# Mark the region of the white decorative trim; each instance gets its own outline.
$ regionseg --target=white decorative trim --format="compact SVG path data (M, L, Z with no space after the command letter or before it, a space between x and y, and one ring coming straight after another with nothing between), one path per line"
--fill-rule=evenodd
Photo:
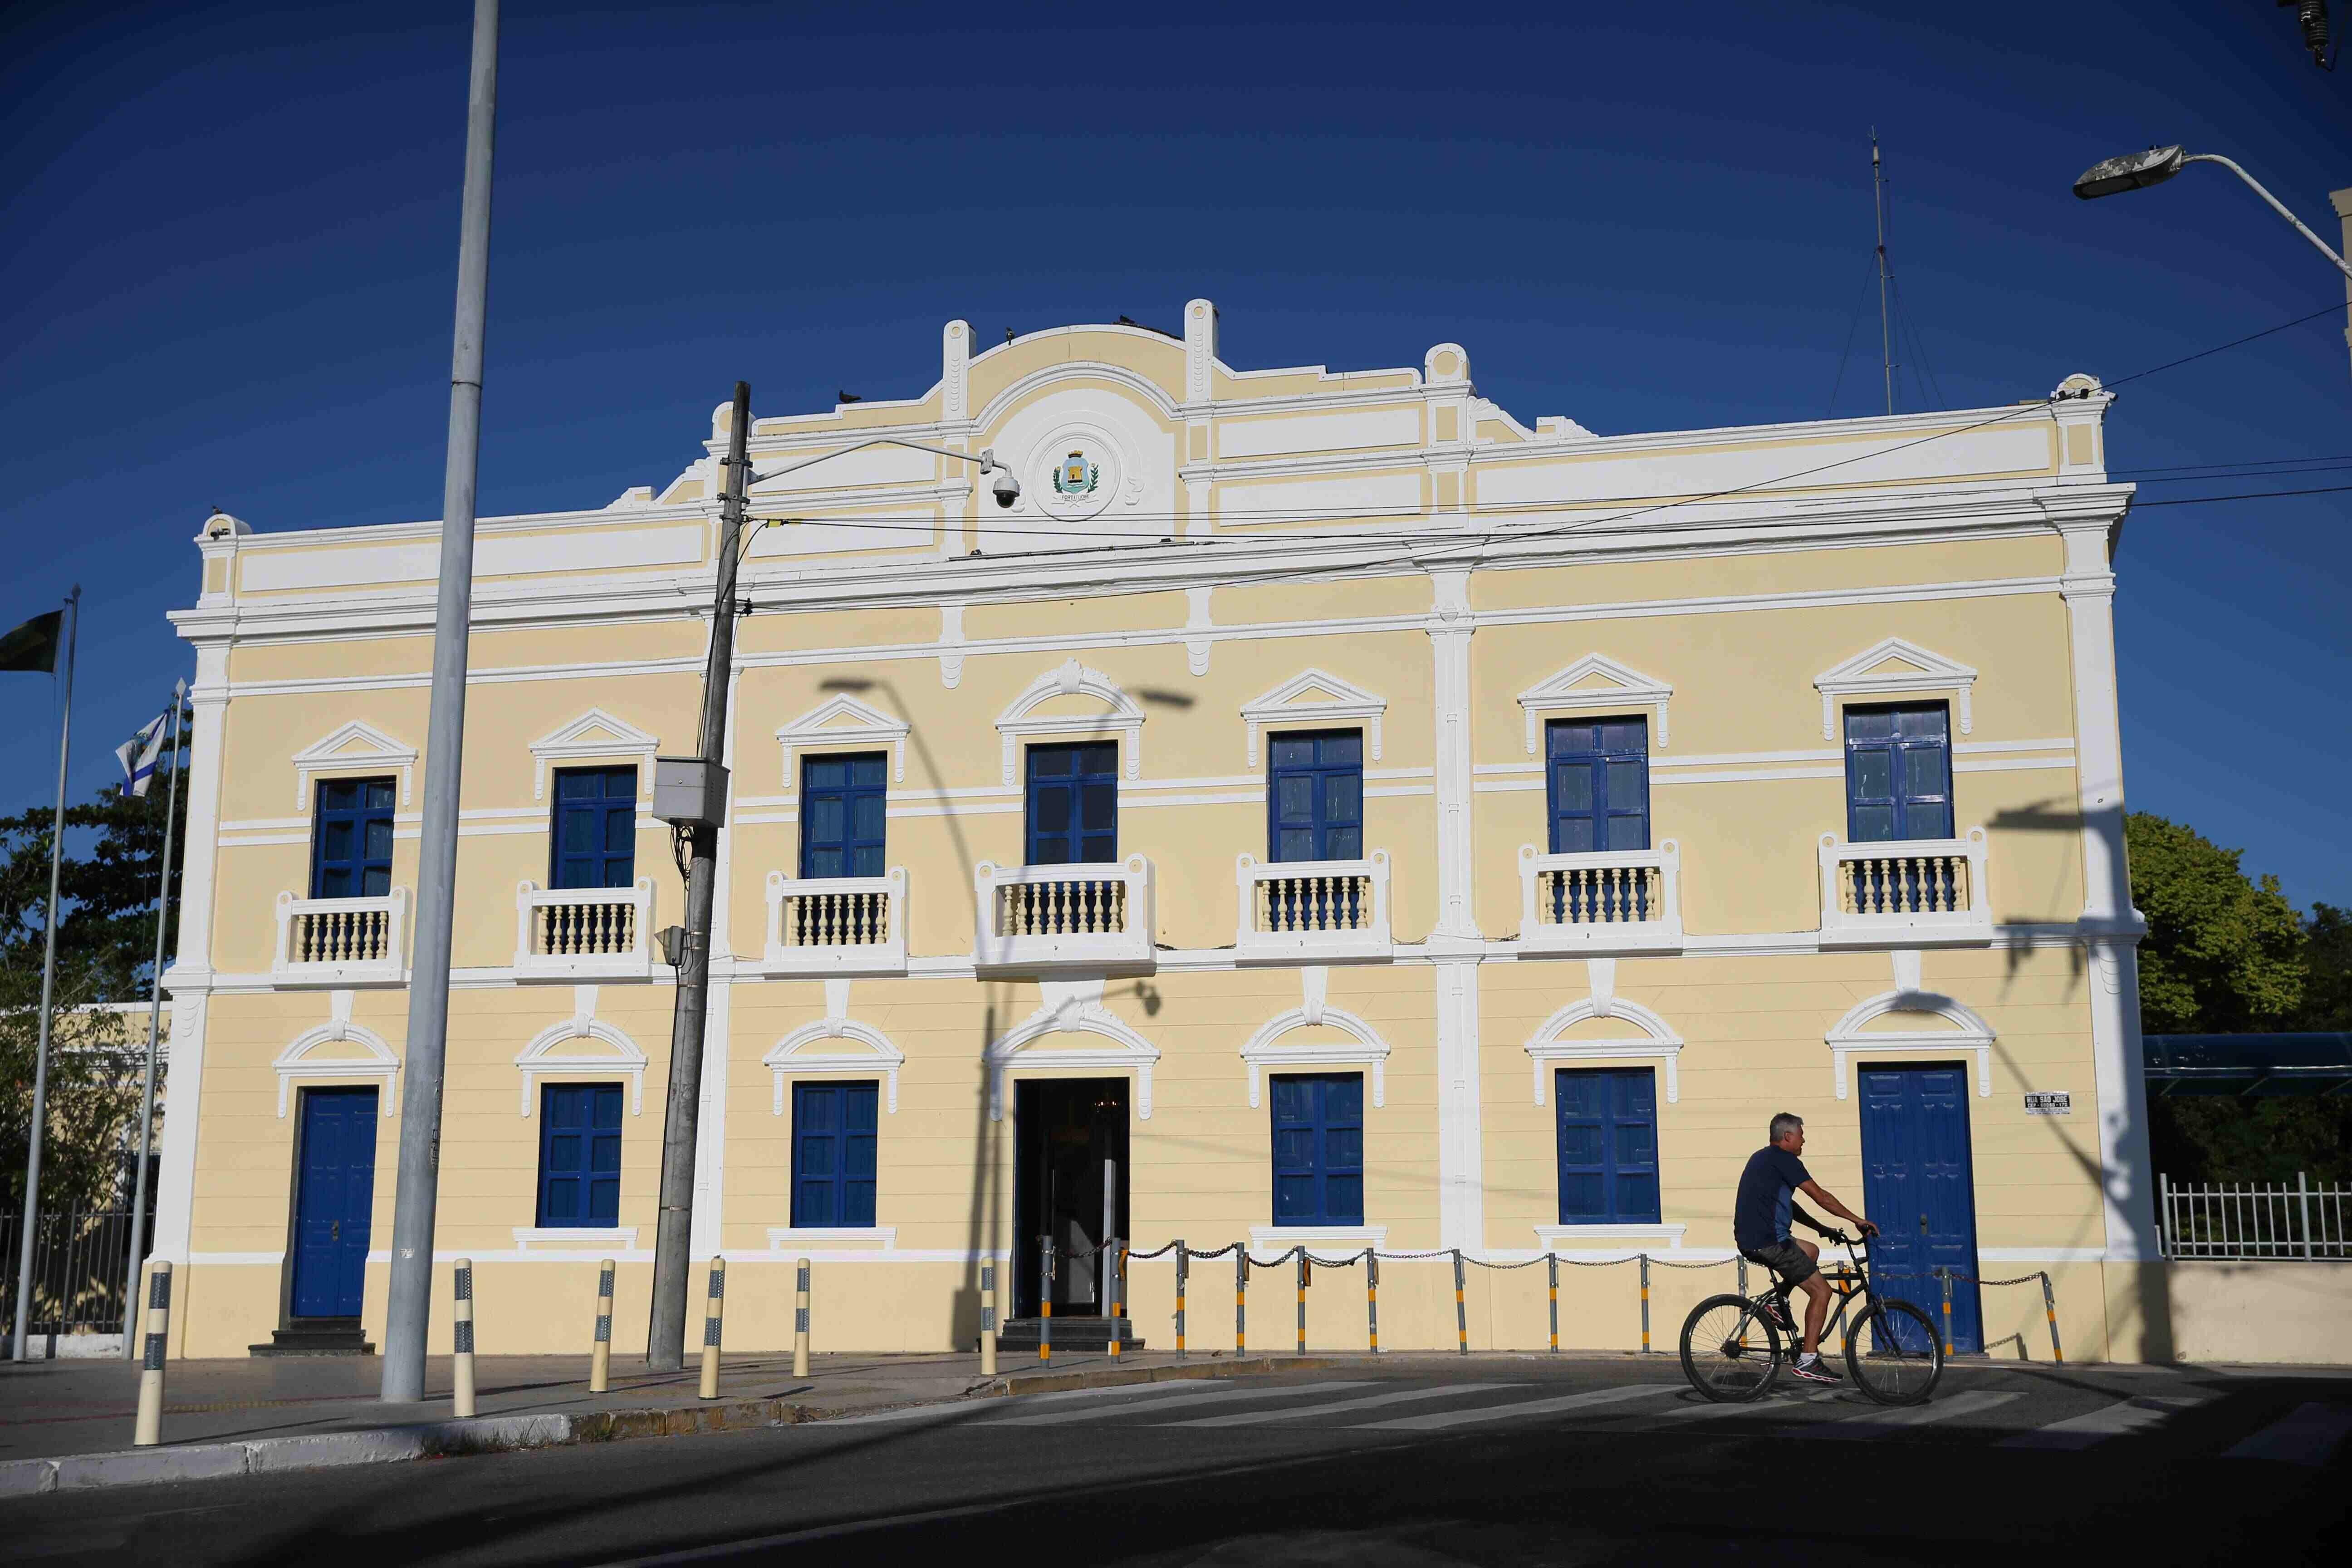
M1081 665L1074 657L1035 679L999 716L995 722L1002 737L1002 783L1008 787L1015 783L1017 741L1022 737L1092 734L1107 731L1118 732L1123 739L1124 776L1131 780L1139 776L1140 730L1146 715L1107 675ZM1032 710L1049 699L1083 695L1096 697L1109 705L1105 713L1029 718Z
M650 763L658 750L658 739L600 708L593 708L529 745L534 759L533 800L544 800L549 763L562 761L592 761L635 758L638 763L639 795L651 795L654 783ZM593 740L583 738L597 729L607 732L607 738Z
M635 1250L638 1226L516 1226L510 1230L516 1250L528 1252L533 1245L579 1247L601 1243L613 1251L626 1252Z
M1185 630L1189 633L1205 634L1213 629L1211 606L1212 588L1205 586L1192 586L1186 589L1188 610ZM1207 635L1190 636L1185 642L1189 672L1196 679L1209 674L1214 639Z
M788 1226L768 1226L767 1235L770 1254L784 1254L814 1246L838 1245L845 1242L875 1242L880 1244L869 1251L877 1253L896 1251L897 1226L827 1227L797 1227Z
M1258 767L1260 727L1296 723L1324 725L1355 722L1365 726L1370 760L1381 761L1383 752L1383 717L1387 700L1318 668L1311 667L1241 706L1240 712L1246 724L1245 755L1248 767ZM1328 694L1323 700L1299 701L1299 694L1318 689Z
M905 867L892 867L885 877L874 878L794 879L771 869L765 881L765 940L761 966L770 975L903 974L907 970L908 879ZM840 900L836 907L862 901L869 917L876 900L884 904L881 918L888 933L885 941L826 945L783 943L785 900L828 899Z
M1044 984L1045 1005L985 1047L983 1061L988 1076L990 1121L1003 1120L1004 1077L1016 1057L1024 1057L1024 1064L1044 1068L1096 1068L1135 1071L1139 1087L1139 1120L1151 1118L1153 1068L1161 1054L1154 1046L1100 1005L1103 982L1099 980ZM1088 1034L1111 1042L1107 1046L1024 1052L1034 1041L1053 1033Z
M761 1059L772 1076L772 1115L783 1115L787 1078L829 1076L881 1077L886 1082L885 1097L887 1110L894 1115L898 1110L899 1072L906 1059L903 1052L876 1027L833 1014L787 1034ZM862 1049L823 1051L807 1048L832 1039L852 1042Z
M1615 1242L1653 1239L1664 1242L1669 1249L1681 1250L1688 1226L1681 1222L1659 1223L1619 1223L1580 1225L1540 1225L1534 1226L1541 1252L1578 1251L1582 1249L1569 1244L1576 1241L1604 1240Z
M379 1035L351 1021L352 991L338 990L331 993L331 1020L297 1037L272 1062L278 1083L277 1114L280 1120L288 1116L289 1087L298 1080L352 1079L381 1079L383 1088L382 1116L388 1120L395 1114L401 1061ZM320 1046L338 1042L358 1046L370 1053L367 1057L311 1061L308 1054Z
M1311 1251L1318 1245L1342 1244L1356 1247L1368 1246L1377 1249L1385 1244L1390 1227L1384 1225L1347 1226L1318 1225L1310 1226L1252 1226L1249 1231L1249 1244L1252 1248L1270 1247L1284 1250L1304 1245Z
M1663 1064L1666 1102L1675 1104L1679 1099L1678 1057L1685 1043L1652 1010L1613 994L1613 961L1593 961L1595 994L1559 1008L1541 1024L1524 1047L1531 1059L1534 1105L1546 1105L1547 1065L1569 1062L1649 1059ZM1622 1020L1642 1032L1638 1035L1601 1039L1564 1040L1559 1037L1566 1030L1595 1017Z
M1993 930L1989 885L1989 842L1986 829L1979 825L1961 838L1849 843L1835 834L1822 834L1818 848L1822 910L1820 941L1824 947L1937 942L1979 943L1990 941ZM1919 901L1915 889L1944 887L1937 872L1906 871L1906 865L1966 862L1967 908L1885 912L1849 911L1843 907L1852 862L1877 862L1887 868L1879 875L1889 902Z
M354 719L292 756L298 776L294 805L299 812L311 809L310 781L322 774L362 773L389 768L397 771L401 805L410 805L413 772L418 752L362 721ZM346 752L340 749L352 742L360 742L362 750Z
M534 1080L543 1076L625 1075L631 1082L631 1116L640 1115L647 1058L625 1032L594 1016L598 986L575 985L575 1016L544 1029L513 1060L520 1074L520 1113L526 1120L532 1115ZM601 1055L560 1049L573 1041L592 1037L611 1047L615 1055Z
M793 751L819 746L863 744L887 745L893 752L893 783L904 783L908 723L844 692L777 729L775 735L782 749L782 789L789 795L796 794L799 784L793 769Z
M1392 1048L1373 1027L1352 1013L1322 1005L1321 986L1311 981L1307 984L1307 1003L1268 1020L1239 1050L1246 1066L1248 1104L1255 1109L1261 1105L1261 1069L1278 1071L1311 1066L1369 1066L1374 1108L1385 1103L1385 1062ZM1273 1043L1288 1031L1319 1025L1336 1028L1350 1037L1349 1041L1280 1047ZM1317 968L1308 972L1320 977L1322 972Z
M1253 856L1244 851L1236 859L1237 906L1236 958L1264 962L1326 962L1388 956L1392 947L1389 894L1390 859L1385 848L1359 860L1258 863ZM1260 929L1258 886L1296 882L1362 883L1363 925L1313 930L1307 918L1300 918L1297 929ZM1340 896L1333 889L1325 894L1335 905ZM1299 894L1301 903L1312 901L1315 894Z
M1851 1098L1851 1058L1857 1054L1898 1055L1915 1058L1968 1051L1975 1056L1979 1098L1990 1097L1990 1065L1995 1032L1978 1014L1952 998L1935 993L1896 990L1878 994L1853 1006L1823 1037L1832 1049L1834 1095L1840 1101ZM1886 1014L1896 1011L1932 1013L1952 1024L1952 1030L1914 1030L1864 1033L1865 1026Z
M1937 691L1956 691L1959 731L1965 735L1972 731L1972 688L1978 670L1896 637L1890 637L1816 677L1814 682L1821 694L1822 739L1835 740L1835 706L1837 699L1858 696L1898 696ZM1914 667L1909 672L1872 673L1874 667L1891 658Z
M1525 749L1528 755L1538 754L1541 717L1549 713L1647 707L1655 709L1657 747L1663 749L1669 744L1669 708L1673 687L1596 652L1588 655L1519 695L1517 700L1525 713ZM1586 689L1578 684L1595 676L1614 684Z

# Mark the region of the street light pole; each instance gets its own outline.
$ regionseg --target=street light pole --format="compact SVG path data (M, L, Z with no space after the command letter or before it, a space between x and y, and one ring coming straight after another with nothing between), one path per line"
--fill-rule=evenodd
M2078 198L2091 200L2169 181L2189 163L2210 163L2228 168L2347 278L2352 280L2352 267L2242 166L2229 157L2214 154L2189 154L2178 144L2105 160L2084 172L2073 185Z
M446 468L412 967L381 1398L389 1403L414 1403L423 1399L437 1194L438 1152L448 1016L458 809L467 668L495 122L499 0L476 0Z

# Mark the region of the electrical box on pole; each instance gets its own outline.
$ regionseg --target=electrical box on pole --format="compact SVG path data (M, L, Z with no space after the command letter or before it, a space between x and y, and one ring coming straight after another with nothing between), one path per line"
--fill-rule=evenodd
M730 770L719 763L697 757L656 757L655 763L654 796L651 816L677 826L718 828L723 824L725 801L729 786Z

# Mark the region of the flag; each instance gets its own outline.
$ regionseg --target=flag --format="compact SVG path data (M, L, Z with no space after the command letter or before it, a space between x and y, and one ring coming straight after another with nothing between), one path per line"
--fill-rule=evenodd
M63 610L54 610L29 619L0 637L0 671L54 672L61 635Z
M121 790L125 796L143 796L146 793L163 743L171 715L169 711L158 716L115 751L126 776Z

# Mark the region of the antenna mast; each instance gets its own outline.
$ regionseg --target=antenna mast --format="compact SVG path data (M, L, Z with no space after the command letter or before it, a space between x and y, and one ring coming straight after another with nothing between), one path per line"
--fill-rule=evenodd
M1874 206L1877 236L1876 252L1882 325L1882 355L1886 412L1891 416L1895 411L1895 402L1889 314L1889 272L1885 237L1885 179L1879 147L1874 126L1872 132L1872 149Z

